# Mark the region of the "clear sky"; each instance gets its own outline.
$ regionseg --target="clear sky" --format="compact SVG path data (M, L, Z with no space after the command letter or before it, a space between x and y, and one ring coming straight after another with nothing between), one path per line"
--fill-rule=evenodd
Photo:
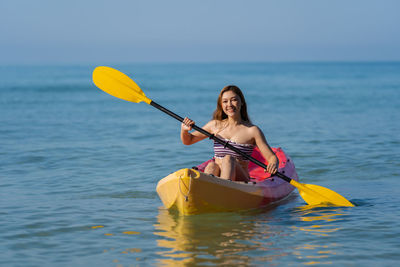
M239 0L115 0L111 1L93 0L0 0L0 64L45 63L99 63L164 62L216 62L239 61L371 61L379 60L388 61L400 61L400 0Z

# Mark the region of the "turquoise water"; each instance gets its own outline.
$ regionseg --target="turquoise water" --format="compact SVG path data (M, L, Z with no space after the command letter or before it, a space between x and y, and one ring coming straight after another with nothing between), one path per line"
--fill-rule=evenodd
M353 208L308 208L296 191L284 204L270 209L183 217L165 210L155 191L156 182L175 170L193 166L211 157L211 143L207 140L191 146L182 146L179 137L179 123L149 105L129 103L112 97L97 89L91 82L91 72L95 66L0 66L0 197L0 245L2 266L180 266L209 265L274 266L278 265L395 266L400 260L400 189L400 63L237 63L232 64L143 64L114 66L132 77L150 98L182 116L189 116L201 126L208 121L214 108L218 92L225 84L236 84L243 89L248 102L251 119L262 128L271 146L280 146L293 158L302 182L321 185L340 193L357 205Z

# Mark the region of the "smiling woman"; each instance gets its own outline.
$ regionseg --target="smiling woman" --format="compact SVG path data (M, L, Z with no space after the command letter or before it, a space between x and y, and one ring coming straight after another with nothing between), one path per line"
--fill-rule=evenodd
M213 119L204 126L203 129L232 145L250 157L254 148L258 147L265 159L269 162L266 171L273 174L277 172L277 168L279 164L278 159L267 142L263 133L257 126L252 124L247 113L247 105L242 91L236 85L228 85L223 88L220 93L217 102L217 107L213 115ZM221 178L236 181L249 181L250 178L248 168L249 160L218 142L214 142L214 159L210 161L205 169L206 173L221 177ZM191 145L206 138L207 136L197 131L189 133L195 123L191 119L185 118L181 126L181 138L184 145Z

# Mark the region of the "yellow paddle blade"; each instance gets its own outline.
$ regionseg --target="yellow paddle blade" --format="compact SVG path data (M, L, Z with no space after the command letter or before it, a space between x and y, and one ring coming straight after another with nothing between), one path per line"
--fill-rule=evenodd
M310 205L329 205L349 207L354 207L354 205L344 197L330 189L321 186L310 184L303 184L293 180L289 182L298 189L301 196L306 203Z
M115 69L108 67L100 66L95 68L93 72L93 81L97 87L109 94L115 97L128 101L138 103L143 101L150 105L151 100L146 97L144 93L140 88L133 80L123 73Z

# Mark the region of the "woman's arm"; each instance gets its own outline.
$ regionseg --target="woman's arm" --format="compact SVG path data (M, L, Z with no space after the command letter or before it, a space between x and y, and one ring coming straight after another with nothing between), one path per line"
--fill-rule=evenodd
M192 131L192 127L195 123L195 122L186 117L181 125L181 139L183 144L186 145L190 145L200 141L206 138L207 138L207 136L197 131L191 133L188 131ZM202 127L202 128L207 131L212 133L212 127L210 127L214 124L212 120Z
M256 145L259 149L264 158L268 161L268 165L266 171L272 174L274 174L278 171L279 161L277 157L267 142L265 137L262 131L256 126L253 127L254 138Z

